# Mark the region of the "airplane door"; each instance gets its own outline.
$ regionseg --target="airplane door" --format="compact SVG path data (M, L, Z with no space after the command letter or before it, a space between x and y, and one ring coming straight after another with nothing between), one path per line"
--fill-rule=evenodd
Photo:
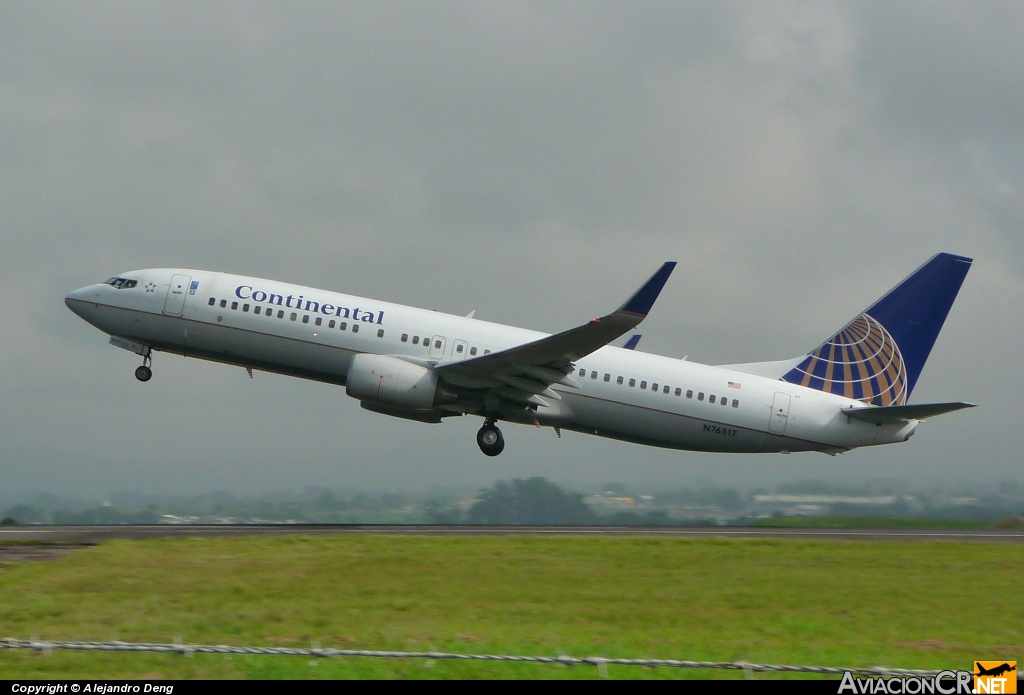
M182 315L183 309L188 287L191 281L191 277L183 275L174 275L171 280L168 290L165 302L164 313L169 315L178 316Z
M453 343L452 359L464 359L468 357L468 343L464 340L455 340Z
M791 399L791 395L784 393L776 392L773 401L771 417L769 424L770 431L779 434L784 433L787 426Z
M446 339L444 336L436 335L431 338L429 354L431 357L440 358L444 356L445 351Z

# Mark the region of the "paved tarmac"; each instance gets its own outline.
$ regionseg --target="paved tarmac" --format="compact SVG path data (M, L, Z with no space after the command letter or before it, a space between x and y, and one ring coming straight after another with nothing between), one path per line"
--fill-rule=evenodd
M0 527L0 541L28 541L67 546L88 545L110 539L140 539L162 537L209 537L287 535L393 535L460 536L488 535L661 537L702 538L708 537L843 540L1024 542L1024 530L980 529L848 529L824 528L709 527L505 526L436 525L367 525L241 524L237 525L150 525L60 526L29 525L14 527Z

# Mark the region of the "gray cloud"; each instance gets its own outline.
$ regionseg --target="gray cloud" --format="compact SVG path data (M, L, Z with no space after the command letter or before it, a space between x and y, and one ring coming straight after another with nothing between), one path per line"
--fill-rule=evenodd
M538 473L560 479L665 481L774 479L794 476L1021 477L1015 409L1020 382L1024 267L1022 174L1020 9L1008 4L768 3L390 3L203 3L9 4L0 9L0 286L0 390L1 484L192 489L317 484L415 487ZM64 309L66 291L133 267L180 266L219 269L298 282L551 331L562 329L615 305L667 257L681 265L643 329L645 350L713 362L782 358L804 352L939 249L978 258L914 397L977 400L984 407L927 424L908 445L855 452L835 460L812 456L749 458L669 452L512 427L507 451L496 463L477 455L470 418L433 428L369 415L335 388L186 360L159 355L155 380L143 387L131 379L132 359ZM30 451L54 464L33 478Z

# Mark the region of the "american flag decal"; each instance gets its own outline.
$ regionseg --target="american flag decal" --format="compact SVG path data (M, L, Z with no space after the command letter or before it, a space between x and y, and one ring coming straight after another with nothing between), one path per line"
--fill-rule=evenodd
M728 383L728 387L731 388L737 389L741 389L741 385L739 382L735 382L729 381Z

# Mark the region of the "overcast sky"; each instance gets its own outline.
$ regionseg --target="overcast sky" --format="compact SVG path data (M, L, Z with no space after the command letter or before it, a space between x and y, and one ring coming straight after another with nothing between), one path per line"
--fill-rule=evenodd
M278 3L0 2L0 493L30 488L62 493L250 491L316 485L415 490L435 485L487 485L496 479L532 475L587 484L613 480L637 485L766 484L804 478L942 481L1024 479L1020 401L1024 378L1024 3L838 3L442 2ZM132 377L138 361L65 308L65 293L129 269L175 266L229 271L304 284L554 332L613 309L665 259L680 264L642 328L641 350L712 363L782 359L809 351L939 250L977 259L914 392L914 401L970 400L982 405L923 424L911 442L841 455L707 455L656 449L508 424L504 455L486 459L475 446L476 417L426 425L369 414L337 387L159 354L147 385Z

